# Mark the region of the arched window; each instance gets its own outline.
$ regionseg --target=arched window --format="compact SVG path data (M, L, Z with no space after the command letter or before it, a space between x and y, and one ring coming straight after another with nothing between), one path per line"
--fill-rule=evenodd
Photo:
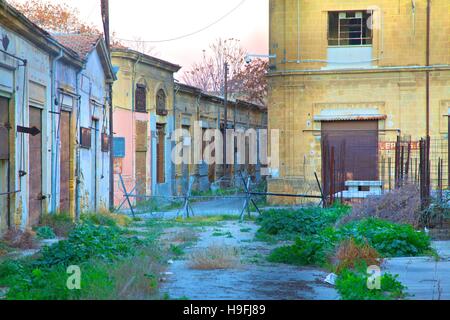
M135 94L135 111L138 112L143 112L143 113L147 112L146 97L146 88L145 84L138 84L136 85Z
M156 111L157 115L164 116L165 116L168 114L166 108L166 95L164 91L165 90L160 89L157 94L156 99Z

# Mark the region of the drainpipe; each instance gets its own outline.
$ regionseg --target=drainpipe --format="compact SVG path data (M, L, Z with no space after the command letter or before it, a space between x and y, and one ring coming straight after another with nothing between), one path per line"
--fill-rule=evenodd
M81 210L80 199L80 186L81 164L80 166L81 160L81 155L79 143L77 143L76 148L76 177L75 200L75 210L76 220L80 217ZM78 97L77 100L77 110L76 133L77 136L80 131L79 127L81 124L80 112L81 110L81 94L80 90L79 81L83 69L76 73L76 92Z
M176 84L175 84L174 88L174 92L173 111L173 131L174 133L177 128L177 120L176 116L177 102L177 95L180 87ZM172 178L173 176L172 183L172 194L175 195L176 193L176 167L174 162L172 160ZM172 150L174 150L176 145L176 141L172 141Z
M64 54L62 49L60 49L60 53L57 57L53 59L51 77L51 111L52 117L51 121L52 127L52 136L51 159L51 167L52 171L51 180L51 207L53 212L56 213L56 209L57 205L56 200L56 193L57 161L57 149L58 147L56 139L57 135L56 128L56 120L55 116L56 112L56 106L60 103L57 99L56 92L56 70L58 61L63 58Z
M431 0L427 0L427 4L426 37L426 66L429 67L430 65L430 40L431 18ZM426 72L426 133L427 139L430 135L430 72L428 69Z

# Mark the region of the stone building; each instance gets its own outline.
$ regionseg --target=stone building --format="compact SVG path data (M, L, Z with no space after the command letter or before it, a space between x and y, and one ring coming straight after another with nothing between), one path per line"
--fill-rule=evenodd
M439 140L442 148L448 148L450 100L450 2L446 0L399 0L342 1L334 0L313 1L303 0L270 0L270 53L277 56L271 60L271 69L269 75L269 129L280 129L280 169L272 174L268 190L278 192L303 192L310 189L314 179L314 171L323 178L328 168L322 165L323 156L321 147L324 137L344 146L344 156L336 155L339 161L344 162L346 180L380 180L380 168L379 158L386 144L400 136L415 142L429 133L432 140ZM427 2L431 4L429 38L427 31ZM449 172L447 151L441 153L445 171ZM429 75L430 106L427 121L427 79ZM443 183L448 186L448 179L445 173ZM285 202L287 199L272 199ZM427 38L430 44L427 51Z
M175 84L176 128L185 130L184 134L190 137L188 144L189 151L193 153L194 149L191 143L194 137L194 127L197 123L201 129L202 139L205 140L204 133L206 129L220 129L223 135L224 123L224 98L204 92L200 89L183 84ZM190 177L195 178L193 186L194 190L204 191L209 190L211 184L220 179L223 175L223 166L219 165L207 165L203 158L200 164L195 164L193 160L193 154L189 165L184 164L176 166L176 172L175 176L176 186L176 192L179 194L185 192L189 183ZM267 112L266 107L236 99L230 99L228 102L228 129L234 129L244 131L252 129L257 133L262 129L267 129ZM246 159L242 159L241 164L234 166L230 166L228 174L231 179L240 170L248 173L253 176L255 180L260 180L261 176L261 161L254 165L250 164L249 157L250 150L247 143L246 150L244 150ZM237 160L237 147L235 147L235 154L234 159ZM256 137L259 143L259 134Z
M114 126L115 202L116 206L122 201L124 193L120 179L122 177L128 192L135 187L138 194L172 194L173 188L172 178L174 168L171 161L171 135L174 129L174 73L180 70L179 66L133 50L120 48L115 48L112 52L112 64L118 68L118 79L113 86Z
M76 34L58 34L53 36L62 44L75 51L83 62L83 67L75 74L71 74L70 78L76 77L76 92L66 91L59 81L60 118L59 127L61 132L59 138L61 145L60 160L61 166L59 180L61 184L58 189L61 195L69 195L69 199L77 199L64 204L62 200L60 210L68 212L93 212L109 210L110 172L110 159L109 130L110 126L109 111L109 85L114 82L116 78L112 66L107 47L102 35ZM69 73L61 69L58 78L66 77Z
M73 50L58 42L55 37L31 22L21 13L2 0L0 0L0 103L0 233L9 228L29 228L38 225L42 216L47 213L54 214L65 212L75 218L82 210L97 210L100 206L82 206L80 193L84 190L77 182L87 179L94 180L89 174L90 170L97 172L99 180L95 180L98 185L97 193L92 189L87 189L88 198L94 203L93 196L98 195L96 203L108 206L109 185L107 175L109 171L109 152L100 153L100 149L91 152L91 157L80 151L81 133L80 127L92 128L90 120L95 118L109 130L109 121L105 116L103 107L108 96L107 83L114 79L109 57L102 39L97 36L94 43L88 42L87 51L67 43ZM93 143L100 145L100 135L94 135ZM99 176L103 171L106 178L104 183ZM99 160L96 166L92 166L95 158ZM83 40L77 44L87 44ZM99 111L92 112L96 106Z

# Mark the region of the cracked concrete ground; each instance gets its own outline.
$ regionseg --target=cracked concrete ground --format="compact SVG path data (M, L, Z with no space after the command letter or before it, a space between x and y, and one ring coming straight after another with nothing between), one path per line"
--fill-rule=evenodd
M223 222L219 227L207 227L200 233L198 242L186 252L187 256L195 249L207 247L211 245L221 245L239 248L241 255L241 265L233 269L217 270L194 270L190 268L187 259L174 261L168 271L172 273L161 289L161 293L167 293L172 298L187 298L193 300L323 300L335 300L339 298L335 289L323 282L327 274L324 270L269 263L265 258L274 247L267 244L253 240L258 227L252 222L239 223L239 222ZM214 236L218 231L225 236Z
M393 274L398 274L400 282L408 287L407 291L409 295L408 299L421 300L450 300L450 241L440 241L432 243L440 258L439 260L433 257L396 258L386 260L384 270Z

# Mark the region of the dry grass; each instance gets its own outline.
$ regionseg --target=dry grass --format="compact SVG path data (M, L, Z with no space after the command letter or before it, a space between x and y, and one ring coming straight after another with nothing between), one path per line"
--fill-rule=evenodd
M189 264L190 268L198 270L208 270L229 269L237 267L240 263L240 254L237 248L224 246L214 245L205 248L201 248L197 249L189 255Z
M145 253L135 257L131 260L121 264L112 271L112 276L115 280L116 288L116 294L115 299L124 300L142 300L155 298L158 292L160 276L159 276L164 269L160 259L158 259L159 253L157 249L148 248Z
M335 256L335 260L337 260L336 272L338 273L347 268L354 268L358 263L365 262L368 266L377 265L381 265L382 261L381 257L377 250L372 247L367 243L360 245L355 242L353 238L351 238L342 242L337 251Z
M5 233L3 240L8 247L25 250L37 248L36 238L34 232L28 230L24 231L18 230L10 230Z
M75 224L73 220L69 214L65 213L59 213L57 214L45 214L42 216L40 226L48 226L52 228L55 234L59 237L67 237L71 231L75 228Z
M386 193L382 196L376 197L369 197L358 203L353 206L352 211L349 215L343 217L339 222L339 224L344 224L355 220L359 220L372 217L387 220L396 223L406 223L416 227L420 226L421 215L420 194L419 189L416 185L408 184L401 188Z
M198 234L192 229L183 229L173 233L170 238L170 242L183 243L187 243L194 242L198 240Z

